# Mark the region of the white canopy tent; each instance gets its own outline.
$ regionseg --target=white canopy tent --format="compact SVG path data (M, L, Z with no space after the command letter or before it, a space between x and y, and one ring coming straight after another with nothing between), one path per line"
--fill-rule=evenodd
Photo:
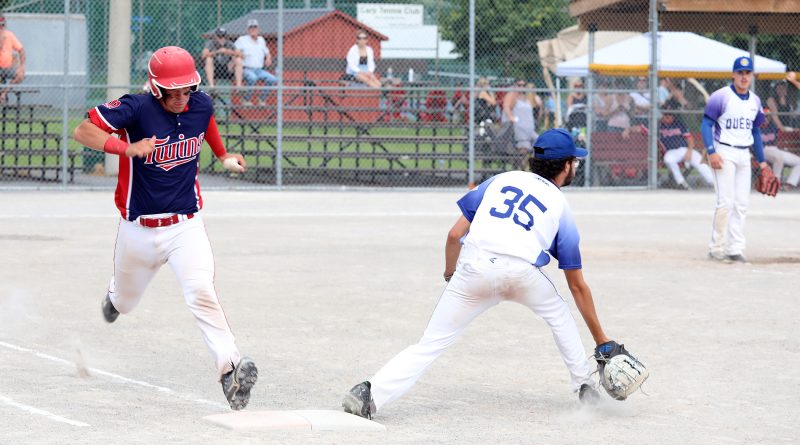
M658 45L659 49L658 77L726 78L730 76L733 61L739 56L749 56L748 52L690 32L660 32ZM589 67L588 54L557 64L556 75L561 76L570 76L585 77L590 71L604 75L642 76L647 74L650 65L651 51L650 33L645 33L602 48L594 52L594 63ZM781 62L756 55L754 63L756 76L763 79L779 79L785 77L786 65Z

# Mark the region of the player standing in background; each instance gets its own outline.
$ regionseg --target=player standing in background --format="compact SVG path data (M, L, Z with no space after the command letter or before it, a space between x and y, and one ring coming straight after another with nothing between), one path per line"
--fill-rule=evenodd
M770 169L766 162L759 128L765 120L760 98L749 90L752 79L753 63L749 57L738 57L733 64L733 83L712 93L705 109L701 130L709 161L714 173L716 194L716 207L713 219L711 239L709 246L709 259L726 262L748 262L744 256L745 244L744 227L751 186L751 157L749 149L752 145L760 169Z
M596 313L591 292L583 277L578 232L568 204L560 189L573 181L580 157L588 155L585 149L575 147L572 136L562 128L544 132L534 143L535 158L528 160L532 173L521 171L506 172L490 178L461 198L457 203L462 214L450 230L446 241L444 279L449 282L438 303L419 342L400 352L370 379L353 387L342 402L346 412L369 418L382 407L406 393L432 362L454 343L472 320L485 311L503 301L512 301L526 306L548 323L563 361L569 370L572 388L583 402L596 400L599 396L577 327L567 304L543 270L552 257L557 259L579 310L600 351L612 344L603 331Z
M709 185L713 185L713 179L710 167L701 162L702 156L694 148L694 139L682 119L670 111L679 109L679 103L674 100L668 100L662 108L663 114L659 124L659 139L665 150L663 157L665 163L679 187L688 190L690 188L678 165L682 161L686 166L690 165L699 171L704 181Z
M257 380L257 367L251 358L241 357L214 287L214 258L200 212L203 204L198 181L199 153L204 140L208 142L217 158L230 170L243 171L245 164L242 155L226 153L214 119L212 101L206 93L197 91L200 80L193 57L182 48L172 46L156 50L148 64L150 94L125 95L121 98L93 108L74 132L75 140L90 148L121 156L115 202L121 214L114 256L114 273L101 306L106 322L113 323L120 313L128 313L137 305L150 281L163 264L168 263L177 277L188 305L214 358L224 393L232 409L239 410L248 404L251 389Z

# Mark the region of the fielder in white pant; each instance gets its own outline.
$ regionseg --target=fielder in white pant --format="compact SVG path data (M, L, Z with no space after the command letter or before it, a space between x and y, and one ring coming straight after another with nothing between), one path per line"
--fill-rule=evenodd
M599 397L592 379L592 370L569 306L542 268L554 257L563 271L577 307L598 346L608 341L597 317L591 292L583 277L578 232L568 204L559 187L571 184L579 163L578 157L586 156L587 151L574 145L571 135L562 129L544 132L534 144L535 158L530 161L531 172L515 171L495 175L457 201L462 213L449 232L445 249L445 279L449 281L419 342L396 355L370 379L353 387L342 402L345 411L367 418L408 391L433 361L458 339L470 322L486 310L504 301L519 303L543 318L550 328L558 349L569 373L572 391L578 392L580 401L593 401Z
M750 146L752 146L761 169L770 169L765 160L762 140L759 128L765 121L761 101L758 96L749 91L753 68L752 60L748 57L739 57L733 62L733 84L719 89L712 94L705 109L701 130L709 161L714 173L717 202L712 223L712 230L708 256L711 260L726 262L747 262L744 252L746 246L744 232L746 215L751 187L751 163Z

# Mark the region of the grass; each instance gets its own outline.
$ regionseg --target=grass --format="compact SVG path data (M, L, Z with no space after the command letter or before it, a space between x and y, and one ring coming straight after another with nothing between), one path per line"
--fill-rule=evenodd
M313 141L284 141L282 147L285 152L302 152L304 155L284 157L284 167L310 168L321 167L333 169L397 170L436 169L446 171L467 169L466 148L462 143L441 143L398 141L391 138L421 138L459 136L465 134L463 129L417 128L412 124L400 123L368 128L369 135L384 137L386 142L374 143L348 143ZM0 166L60 166L60 153L62 122L49 116L43 116L30 123L3 121L2 131L4 138L0 143L0 150L17 149L36 151L46 149L48 153L44 155L0 155ZM249 125L229 124L220 126L221 133L245 136L244 145L235 144L235 139L227 138L228 150L233 153L244 151L250 153L244 157L250 167L273 168L276 142L273 138L262 140L245 139L248 134L275 136L278 130L275 125L259 125L256 132ZM103 153L89 151L72 139L73 130L83 121L83 117L70 117L67 123L68 151L76 156L75 163L77 168L82 168L86 162L87 167L102 160ZM356 127L324 127L320 124L313 124L307 127L290 126L283 129L283 134L291 136L315 135L356 136ZM223 172L222 163L216 162L210 149L205 145L200 154L200 166L203 171ZM388 159L376 158L340 157L326 160L321 154L339 152L352 155L356 153L385 154ZM436 153L463 155L463 159L413 159L416 154L430 155ZM14 135L41 135L37 137L14 138Z

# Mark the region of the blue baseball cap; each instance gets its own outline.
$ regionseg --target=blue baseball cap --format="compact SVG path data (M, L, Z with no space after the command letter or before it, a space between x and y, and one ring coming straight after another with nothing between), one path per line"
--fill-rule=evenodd
M584 148L576 147L572 135L564 129L552 129L542 133L534 143L534 158L548 160L566 159L572 157L576 157L580 158L588 155L588 151Z
M733 72L744 71L748 71L753 72L753 64L752 59L746 56L743 56L735 59L733 66Z

